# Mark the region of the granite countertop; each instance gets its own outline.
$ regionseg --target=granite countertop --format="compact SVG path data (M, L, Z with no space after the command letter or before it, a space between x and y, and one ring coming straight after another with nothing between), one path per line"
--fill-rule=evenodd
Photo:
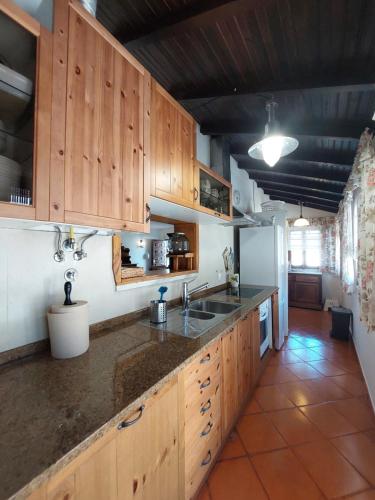
M156 330L139 322L109 328L91 338L89 351L83 355L69 360L54 360L49 353L38 354L0 367L0 447L1 451L0 472L0 499L22 498L65 465L102 435L107 429L111 428L188 363L189 359L222 334L227 328L247 311L253 309L273 293L277 289L273 287L262 287L262 292L250 299L213 294L206 297L228 302L242 303L242 307L197 339L191 339Z

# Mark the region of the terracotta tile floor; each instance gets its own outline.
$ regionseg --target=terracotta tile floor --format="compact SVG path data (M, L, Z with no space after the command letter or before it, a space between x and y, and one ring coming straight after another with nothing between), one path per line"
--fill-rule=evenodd
M334 498L346 498L354 500L375 500L375 419L355 351L352 344L331 339L329 335L331 320L330 313L291 308L289 312L289 337L282 350L274 355L262 376L252 398L248 403L239 419L235 430L228 439L218 460L197 500L299 500Z

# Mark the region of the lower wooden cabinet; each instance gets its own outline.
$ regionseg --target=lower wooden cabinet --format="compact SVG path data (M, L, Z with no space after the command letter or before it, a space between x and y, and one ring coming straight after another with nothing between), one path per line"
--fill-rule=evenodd
M317 274L289 273L288 278L288 291L289 305L291 306L312 309L316 309L320 310L322 307L322 275Z
M235 424L240 410L246 402L260 374L261 366L259 343L259 310L255 309L242 317L218 339L201 352L175 377L142 403L138 409L108 431L48 481L30 495L27 500L190 500L194 498L214 463L224 441Z
M224 440L226 438L237 416L238 408L238 373L237 369L238 349L237 345L238 341L238 326L237 324L233 327L231 327L227 334L222 339L222 359L223 363L222 372L222 436Z

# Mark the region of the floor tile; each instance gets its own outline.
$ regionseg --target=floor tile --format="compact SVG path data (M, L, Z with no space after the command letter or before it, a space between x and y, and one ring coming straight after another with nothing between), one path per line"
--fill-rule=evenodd
M294 354L292 350L283 350L285 351L280 351L272 357L269 363L269 366L285 365L296 363L300 363L301 359Z
M342 369L337 366L332 362L325 359L324 360L318 361L313 361L309 362L310 365L325 376L334 376L341 375L347 373Z
M297 377L285 366L267 366L262 375L259 381L259 386L271 385L279 383L287 382L297 380Z
M206 483L201 489L196 499L197 500L211 500L208 487Z
M265 414L257 414L253 415L246 415L241 417L237 425L237 431L248 453L253 454L282 448L286 446L286 443L280 434L272 424L270 418Z
M303 363L294 364L289 366L288 369L293 373L300 379L303 380L309 379L320 378L321 377L321 373L316 370L311 366L307 363L303 362Z
M263 387L258 387L255 392L255 397L259 404L265 411L269 411L294 407L293 403L279 390L277 386L265 386Z
M247 404L243 412L243 414L247 415L250 414L260 413L263 411L259 404L255 398L256 397L252 397L252 398Z
M317 426L324 436L330 438L352 433L356 432L359 430L351 424L345 417L335 410L334 406L330 403L324 403L324 404L301 407L301 410L311 422Z
M217 463L213 469L209 477L208 482L209 491L211 496L211 500L250 500L267 500L267 497L261 484L255 473L252 465L247 457L243 457L237 459L229 460Z
M300 381L281 384L277 385L280 391L284 393L289 400L293 402L297 406L301 406L319 403L322 402L322 398L303 381L299 380Z
M296 408L294 409L281 410L270 414L271 421L282 436L289 445L293 445L322 439L322 435L314 425Z
M240 457L246 455L246 451L243 446L236 431L233 431L228 438L220 456L219 459L220 460L235 458Z
M304 347L303 344L294 338L290 337L285 343L285 349L287 350L291 350L300 348L300 349Z
M254 456L251 460L270 499L275 500L314 500L323 498L317 487L293 454L290 449L286 449ZM236 498L232 496L227 498Z
M360 399L356 398L350 398L352 399L339 400L332 403L335 409L349 421L353 425L360 431L371 429L375 427L375 417L371 409L368 404Z
M318 393L321 398L325 401L332 401L351 397L350 394L333 382L327 377L323 377L319 379L307 380L305 382L308 386L311 389Z
M294 350L294 353L302 360L307 362L314 361L322 360L323 358L320 354L316 352L311 349L306 348L304 349L298 349Z
M334 445L342 454L365 478L373 486L375 486L375 446L374 442L362 433L344 436L331 440Z
M364 382L357 376L353 374L346 374L337 376L331 378L335 383L354 396L359 396L367 394L367 388Z
M368 490L361 493L359 493L349 497L346 497L347 500L375 500L375 490Z
M328 498L339 497L356 493L369 487L368 483L362 477L349 462L348 463L330 442L325 440L301 445L292 448L318 486Z
M325 345L323 341L316 338L306 337L302 339L299 342L303 344L304 347L311 348L315 348L320 347Z

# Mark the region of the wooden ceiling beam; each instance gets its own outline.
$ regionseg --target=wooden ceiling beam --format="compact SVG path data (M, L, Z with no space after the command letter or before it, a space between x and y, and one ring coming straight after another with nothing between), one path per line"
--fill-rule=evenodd
M331 139L348 139L359 140L360 135L366 127L373 127L374 123L370 121L357 121L353 122L326 120L295 120L289 123L281 118L280 119L282 132L286 135L300 137L304 136ZM236 135L243 134L255 137L249 137L256 143L257 137L264 136L264 129L266 121L266 116L264 113L264 119L253 121L246 120L230 121L226 120L201 123L200 129L202 134L207 135Z
M335 167L339 170L350 172L353 164L355 153L353 152L317 149L313 150L309 150L298 148L292 154L282 157L276 165L289 164L300 164L304 163L311 166L320 166L328 168ZM249 145L245 146L231 145L230 149L230 153L238 162L253 163L251 164L267 167L264 161L251 158L248 154Z
M325 211L337 214L338 210L336 208L319 203L312 203L308 201L307 201L305 202L304 203L304 207L307 207ZM298 205L301 200L298 198L292 198L284 196L278 196L270 195L270 199L273 200L277 200L284 201L291 204Z
M318 196L314 196L297 193L293 191L280 190L278 189L263 188L266 195L267 194L277 196L281 196L294 197L298 198L302 201L309 201L313 203L321 203L325 205L334 207L334 208L338 207L339 200L334 200Z
M264 99L264 94L269 94L275 97L285 98L290 96L294 96L299 93L306 94L349 93L348 92L375 91L375 80L372 76L368 78L354 76L350 73L347 77L326 75L319 72L314 76L305 81L281 82L274 82L256 87L241 87L221 89L216 86L211 88L204 88L200 91L191 91L188 93L179 92L175 88L175 93L178 99L188 106L198 100L204 100L208 101L212 99L235 97L256 97Z
M125 43L126 48L130 50L135 50L148 44L157 43L172 36L178 36L191 30L213 25L217 22L228 19L229 16L242 15L259 7L265 8L269 5L275 4L275 0L201 0L194 6L190 6L182 11L174 13L156 23L139 33L140 36L132 36L132 40L126 40L126 33L117 33L117 37Z
M258 179L257 182L258 187L265 189L270 189L287 191L291 191L297 193L309 195L315 195L334 200L338 202L343 198L343 194L340 192L329 190L329 186L326 187L326 189L320 189L307 186L303 186L289 183L285 182L278 182L266 180Z
M325 189L329 187L330 190L341 193L345 187L346 183L341 181L327 179L323 179L318 177L311 177L303 175L289 174L283 172L279 172L272 169L263 171L254 169L245 168L250 178L256 181L259 180L270 180L275 181L280 180L285 183L297 184L301 186L313 187L317 189L321 188Z

